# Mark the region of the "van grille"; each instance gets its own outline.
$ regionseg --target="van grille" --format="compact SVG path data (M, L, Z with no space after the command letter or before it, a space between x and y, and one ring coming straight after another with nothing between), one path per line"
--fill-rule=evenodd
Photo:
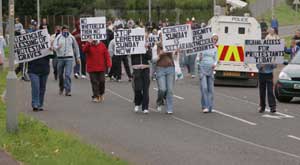
M300 77L295 77L291 79L294 81L300 81Z

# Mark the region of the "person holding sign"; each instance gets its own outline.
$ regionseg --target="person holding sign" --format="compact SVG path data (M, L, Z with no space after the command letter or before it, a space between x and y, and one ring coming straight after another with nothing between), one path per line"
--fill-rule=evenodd
M50 52L52 51L49 51L49 55L38 59L33 60L28 63L28 71L29 77L31 82L32 104L33 111L37 112L38 111L42 111L44 110L43 106L44 102L44 98L46 90L46 87L48 76L50 72L50 63L49 65L50 59ZM41 26L40 29L47 29L47 27L45 27ZM51 46L49 49L50 50L52 50ZM49 37L47 38L50 38L50 36L48 33Z
M93 93L92 100L94 102L101 102L104 100L105 86L105 73L108 68L111 68L112 64L111 62L109 53L104 43L102 42L91 39L89 39L87 43L83 46L83 51L86 55L87 65L87 72L88 72L90 76L90 80L92 88Z
M200 56L199 71L200 82L201 96L201 101L203 113L208 113L212 112L214 99L214 70L217 64L218 60L217 52L217 47L216 47L218 40L218 36L214 33L212 38L215 48L213 49L207 50L202 52Z
M145 54L137 54L131 55L131 62L133 70L133 78L134 98L135 107L134 110L136 112L140 111L139 110L140 105L142 105L142 111L144 114L148 114L149 112L148 108L149 104L149 96L150 76L150 65L149 60L151 60L152 59L152 55L151 48L148 44L146 47L147 51Z
M169 52L167 53L163 51L163 49L162 44L159 44L158 49L157 48L159 58L156 65L157 66L156 71L157 84L158 88L157 109L158 111L162 111L162 107L164 103L164 99L166 98L167 111L166 109L167 114L173 114L173 88L175 80L175 67L173 57L173 53ZM178 51L175 52L178 53Z
M69 29L67 25L62 26L62 33L58 35L54 41L53 45L55 50L57 54L58 64L59 84L59 94L62 95L64 90L65 90L65 95L67 96L71 96L71 78L73 63L73 59L75 56L76 63L79 64L80 62L80 57L79 48L77 43L74 37L69 33Z
M270 107L270 111L271 113L275 113L276 111L276 102L273 90L274 89L273 78L273 71L276 67L276 64L257 64L257 67L259 71L259 94L260 98L259 111L260 113L264 113L265 112L266 104L266 92L267 92L269 107Z

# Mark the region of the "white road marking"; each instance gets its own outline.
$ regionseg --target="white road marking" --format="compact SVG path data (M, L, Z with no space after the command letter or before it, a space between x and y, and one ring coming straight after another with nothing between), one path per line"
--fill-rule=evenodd
M205 127L194 123L180 118L173 115L172 114L172 118L176 120L191 126L202 129L215 134L225 137L229 139L233 140L250 145L259 148L270 151L278 153L292 157L298 159L300 159L300 156L295 154L290 153L273 148L257 144L253 142L249 141L233 136L226 134L223 133L216 130ZM125 97L124 97L117 93L109 89L106 90L112 93L112 94L117 96L129 102L131 102L133 101L129 99ZM158 111L152 108L150 108L151 110L156 111Z
M176 95L174 95L172 96L180 100L184 100L184 98L180 96ZM159 90L156 88L152 88L157 91Z
M288 137L293 139L296 140L300 141L300 137L297 137L292 135L288 135Z
M213 110L213 112L214 112L227 117L240 121L253 126L258 125L256 123L248 121L244 119L242 119L238 117L227 114L223 112L217 110Z
M294 116L289 115L278 112L276 112L273 114L280 115L280 118L294 118ZM266 109L267 112L270 112L270 109Z
M251 125L256 126L254 125L258 125L256 123L248 121L244 119L238 118L240 117L233 116L217 110L213 110L213 112L217 113L224 116L237 120L248 124ZM155 90L159 90L157 88L153 88ZM173 96L176 97L176 95ZM183 97L182 100L184 99Z
M282 119L281 116L276 116L267 114L263 114L265 115L262 115L262 117L274 119Z
M131 103L134 101L130 99L122 96L115 92L109 89L106 89L106 90L115 95Z
M216 94L217 95L225 97L238 101L250 104L257 106L259 106L259 104L257 104L257 103L246 100L231 96L229 96L225 94L217 92L215 92ZM274 113L281 116L281 118L294 118L294 116L289 115L282 113L278 112ZM266 109L267 112L270 112L270 109Z
M180 121L188 125L205 130L212 133L225 137L229 139L233 140L250 145L258 148L274 152L282 154L288 156L298 159L300 159L300 156L292 153L290 153L273 148L258 144L255 143L250 141L246 140L233 136L226 134L223 133L216 130L205 127L194 123L177 117L176 116L172 116L174 120Z

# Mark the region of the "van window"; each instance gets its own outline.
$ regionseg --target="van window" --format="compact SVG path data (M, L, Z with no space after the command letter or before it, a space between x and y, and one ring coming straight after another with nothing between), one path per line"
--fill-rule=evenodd
M225 28L224 33L228 33L228 26L225 26Z
M245 34L245 28L243 27L239 27L238 30L238 34Z

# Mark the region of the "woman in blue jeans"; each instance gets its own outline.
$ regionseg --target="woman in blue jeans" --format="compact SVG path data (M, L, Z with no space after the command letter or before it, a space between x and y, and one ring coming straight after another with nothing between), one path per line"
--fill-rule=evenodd
M217 35L213 35L213 40L215 47L214 49L209 50L205 51L200 55L199 74L200 79L201 97L201 101L203 113L207 113L212 112L213 108L214 94L214 70L217 64L217 58L218 60L217 53L217 49L216 45L218 40L218 36Z
M162 47L160 44L158 47L158 54L159 58L156 65L156 74L158 89L157 108L158 111L161 111L164 103L164 99L166 99L166 103L167 107L166 112L168 114L173 114L173 88L175 80L175 67L173 59L173 54L171 53L166 53L162 51Z

